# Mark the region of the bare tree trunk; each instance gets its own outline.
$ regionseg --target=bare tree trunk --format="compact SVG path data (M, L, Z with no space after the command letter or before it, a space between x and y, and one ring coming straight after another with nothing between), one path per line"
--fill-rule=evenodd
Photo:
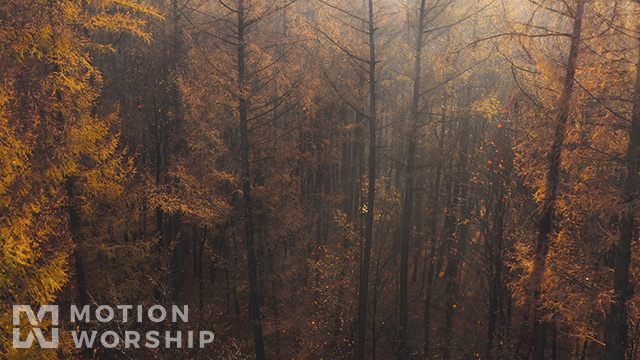
M264 360L266 355L262 328L257 268L257 259L254 234L254 221L252 211L252 185L249 156L248 117L248 102L244 93L246 82L245 32L246 28L245 21L246 13L244 0L238 0L237 5L237 58L238 84L240 88L238 110L240 125L242 169L242 181L243 197L245 241L247 256L249 284L249 301L251 317L251 326L253 331L256 360Z
M463 255L466 244L468 234L470 213L471 209L468 197L468 177L469 132L469 119L461 119L459 139L460 155L457 164L455 194L454 204L457 204L458 210L458 216L450 215L457 225L452 228L455 234L447 233L447 265L445 269L446 289L446 298L444 338L444 346L443 359L450 359L452 355L453 341L454 318L457 307L457 303L458 284L462 262Z
M372 244L373 238L374 214L376 177L376 64L375 41L375 34L373 0L368 0L368 16L369 53L369 134L369 162L367 210L365 221L364 252L360 270L360 278L357 323L357 335L356 360L364 360L365 356L366 332L367 318L366 320L368 291Z
M182 277L183 273L185 243L181 231L182 218L180 213L174 213L169 218L170 225L168 244L169 247L173 241L177 240L171 258L171 281L172 301L178 304L182 288L183 281ZM184 142L182 130L181 103L180 93L175 73L171 82L171 99L173 111L173 116L171 130L175 137L172 147L173 152L184 155ZM172 67L171 71L175 72L179 66L181 49L180 11L178 1L173 0L172 4L173 16L173 52L171 62Z
M416 41L414 70L413 89L413 96L411 108L411 127L409 135L409 143L407 157L406 179L404 188L402 214L401 217L401 252L400 275L400 296L399 319L398 359L401 360L407 359L408 355L407 341L408 333L408 277L409 245L413 227L414 205L414 192L416 149L416 135L419 129L419 114L421 66L421 59L423 42L426 0L420 0L419 21L417 32Z
M487 340L487 347L486 358L490 360L499 319L504 319L504 308L507 291L504 279L503 270L505 248L504 247L504 237L505 219L507 212L507 192L506 185L508 182L512 168L513 160L511 152L511 148L506 135L501 127L497 132L497 136L495 149L496 151L493 163L495 167L492 181L496 194L494 203L493 216L487 251L489 252L489 261L491 265L490 283L489 314Z
M430 251L428 255L428 270L426 282L424 312L424 335L423 339L424 345L424 359L430 359L431 325L431 304L435 288L436 272L436 252L438 243L437 238L437 227L440 192L440 187L442 175L442 161L438 161L436 170L435 181L431 190L428 219L429 234L431 242ZM444 139L445 134L443 121L440 131L440 137L438 147L438 159L442 159L443 155Z
M631 259L631 244L636 232L636 225L635 216L637 212L637 201L640 164L640 54L639 56L636 69L637 69L633 109L627 157L627 176L624 186L624 207L625 211L622 215L622 227L620 237L616 246L616 259L614 277L614 295L608 318L605 337L605 347L604 360L624 359L627 346L627 308L626 303L631 296L632 291L629 281L629 267Z
M575 15L569 55L563 89L558 102L558 112L553 143L548 156L549 167L546 174L545 191L545 197L541 208L542 210L538 225L538 236L536 244L534 264L531 276L532 296L532 304L534 308L534 328L533 341L534 359L539 360L544 360L546 335L548 324L543 318L543 313L540 303L546 265L546 259L549 247L549 237L553 228L555 204L560 182L559 175L561 163L561 153L566 134L566 126L569 115L570 100L574 84L574 79L581 37L581 32L584 9L586 0L578 0Z

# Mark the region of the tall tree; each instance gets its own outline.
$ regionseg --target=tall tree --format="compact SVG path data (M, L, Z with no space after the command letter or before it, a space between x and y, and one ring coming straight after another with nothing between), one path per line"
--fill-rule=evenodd
M369 126L368 182L365 224L364 243L362 259L360 267L360 276L358 302L357 329L356 356L357 360L365 360L367 320L367 305L369 286L369 279L373 238L376 180L376 137L377 125L376 121L377 115L376 103L377 99L376 92L376 67L377 63L376 52L376 39L375 32L377 29L374 14L374 4L373 0L368 0L368 8L367 29L369 52L369 56L366 62L368 66L369 100L368 118Z
M426 0L420 0L418 12L418 22L416 30L416 38L414 58L413 83L410 117L410 124L409 141L407 153L406 171L404 189L401 220L401 249L400 272L400 296L399 319L399 341L398 358L402 360L408 357L407 339L408 335L408 287L409 247L413 226L414 209L415 207L414 192L416 152L416 139L420 126L419 111L420 107L422 52L424 38L426 15Z
M252 192L252 174L250 166L249 152L250 144L248 134L248 102L245 94L247 82L246 55L246 41L245 36L247 11L244 0L240 0L235 10L237 18L236 28L237 40L237 76L236 80L239 88L238 99L238 112L241 142L240 146L242 169L242 182L245 236L250 291L249 302L256 360L264 360L266 356L262 326L257 268L257 262L254 227Z
M636 67L636 79L627 153L626 158L626 177L623 189L623 207L624 211L621 215L621 228L619 238L615 248L614 293L607 320L605 336L605 348L604 359L611 360L625 358L628 344L627 326L628 316L628 307L627 302L631 297L630 270L630 264L632 256L632 241L637 235L637 208L638 186L640 166L640 51Z
M573 17L574 21L569 52L564 79L562 91L558 100L553 141L547 157L548 165L545 181L545 195L541 207L541 212L538 223L538 232L535 250L535 255L531 278L532 299L534 308L534 332L533 339L534 359L541 360L545 359L546 337L548 323L545 319L545 315L541 305L541 299L544 281L544 274L546 270L546 259L549 248L549 239L553 231L555 204L558 194L560 179L561 156L566 134L567 123L569 118L572 95L581 39L582 24L585 5L586 0L577 0L577 5Z
M235 162L222 161L217 165L228 172L237 174L239 190L231 201L243 221L233 223L241 224L249 290L248 297L251 333L253 338L253 350L257 359L266 359L267 353L263 332L264 322L264 309L262 305L267 299L263 292L261 269L265 267L273 271L276 259L273 253L277 239L269 239L270 232L284 231L289 229L270 229L277 224L284 223L288 217L268 217L270 206L283 207L282 203L270 205L265 188L271 183L275 186L285 186L277 181L282 177L293 176L286 167L269 167L266 162L274 163L278 166L287 159L278 159L279 146L291 146L277 136L287 126L277 124L296 107L293 101L288 101L301 81L302 63L294 64L289 60L297 40L289 39L281 43L273 42L274 35L287 37L288 20L285 13L296 1L247 1L243 0L229 4L223 1L210 4L206 3L193 10L194 16L187 19L193 31L194 54L199 60L191 65L194 72L200 72L199 66L207 70L202 74L207 76L206 85L219 96L216 101L205 104L198 99L199 90L192 91L192 99L198 102L201 111L219 126L223 128L222 135ZM237 120L234 126L227 125L226 117L232 117ZM196 87L197 79L189 74L189 84ZM263 259L259 254L269 255ZM272 306L277 312L277 304ZM296 206L292 200L290 206Z
M355 68L362 70L364 74L363 79L368 85L368 98L363 105L347 102L353 109L368 120L368 157L366 203L362 205L366 210L364 222L364 229L361 244L361 250L359 267L358 304L357 309L355 359L364 360L366 356L367 330L367 313L370 281L371 261L374 236L377 175L376 171L377 165L377 103L378 99L377 92L377 66L380 61L377 57L376 47L378 26L379 24L373 0L368 0L363 6L366 15L360 16L346 7L322 1L328 8L348 18L349 21L355 21L358 25L350 26L366 36L366 55L355 52L329 35L325 31L320 30L328 40L349 57L357 62Z
M10 304L49 304L55 302L68 277L69 256L75 252L79 302L87 303L86 282L83 276L81 233L82 217L78 207L91 208L106 194L118 196L128 169L118 146L117 113L103 114L97 110L102 83L101 73L93 64L92 49L110 47L111 43L102 43L100 34L114 32L127 32L149 38L142 28L143 21L137 16L153 13L150 9L128 1L105 1L98 7L79 1L54 2L26 1L7 1L0 4L0 70L3 80L0 84L0 126L3 140L0 145L2 176L0 210L1 231L0 285L2 317L0 323L3 329L0 339L0 356L7 358L34 356L45 359L56 358L56 352L45 349L15 349L6 335L10 333ZM78 199L85 199L94 203L81 203Z

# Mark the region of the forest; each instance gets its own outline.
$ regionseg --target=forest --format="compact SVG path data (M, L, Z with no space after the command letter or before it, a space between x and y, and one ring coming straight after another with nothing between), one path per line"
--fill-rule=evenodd
M210 359L231 360L602 359L609 360L640 359L640 125L640 0L0 0L0 359ZM70 333L77 329L129 338L129 333L172 330L212 332L206 346L181 347L107 346L77 347ZM141 317L144 308L167 309L186 321L156 323L153 316L134 322L117 310L113 321L99 321L105 309L112 310L125 303ZM16 305L45 309L60 305L60 318L35 324L15 316ZM16 337L55 333L57 346L16 347ZM71 322L67 311L73 305L71 319L86 307L92 311L85 322Z

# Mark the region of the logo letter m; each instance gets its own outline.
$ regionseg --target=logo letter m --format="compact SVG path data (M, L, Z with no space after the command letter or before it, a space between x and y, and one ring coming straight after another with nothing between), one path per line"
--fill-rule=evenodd
M51 341L46 341L42 332L42 328L36 327L43 322L46 313L51 313L51 326L58 326L58 305L42 305L39 309L36 317L30 305L13 305L13 348L30 348L34 339L34 334L41 348L58 348L58 328L51 328ZM26 340L22 341L20 337L20 331L21 315L23 312L29 320L30 325L34 327L29 333Z

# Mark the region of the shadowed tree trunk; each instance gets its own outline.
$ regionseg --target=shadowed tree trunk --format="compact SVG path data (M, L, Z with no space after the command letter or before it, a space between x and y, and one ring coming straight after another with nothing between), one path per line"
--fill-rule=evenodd
M431 350L430 346L431 338L431 304L435 287L436 277L436 271L440 271L436 267L436 252L438 248L437 233L437 228L440 192L440 187L442 176L443 161L438 161L437 162L436 175L430 195L430 200L428 218L428 230L431 243L430 250L428 254L428 269L426 281L424 312L424 330L423 345L424 359L430 359ZM440 128L440 133L437 157L439 160L443 159L444 138L445 134L444 127L444 115L443 122Z
M627 307L626 303L631 296L632 290L629 282L632 241L636 234L637 223L635 219L637 212L637 201L640 164L640 53L636 68L636 79L632 117L627 155L627 175L623 190L624 212L622 216L622 226L620 236L616 245L616 257L614 277L614 294L608 317L605 338L605 348L604 359L609 360L624 359L627 346Z
M172 18L173 22L172 37L171 71L173 72L170 91L171 107L173 111L171 132L175 137L172 146L172 152L186 156L185 151L186 148L182 130L182 105L181 98L176 72L180 66L181 48L181 33L180 20L181 16L178 0L172 0ZM174 213L169 218L170 227L169 234L168 245L177 240L171 258L171 282L172 300L175 304L179 303L183 282L183 273L185 245L183 235L181 232L182 218L180 213Z
M67 208L69 219L69 230L75 246L74 253L75 266L78 301L77 301L80 306L88 305L88 293L86 283L86 277L81 245L82 236L79 234L80 228L80 216L78 212L78 208L77 199L75 193L75 179L72 177L66 180L67 203L68 201Z
M510 144L504 128L499 128L496 137L492 179L495 196L492 211L492 223L487 244L488 258L491 270L489 282L489 311L486 358L491 359L491 354L494 344L494 340L499 326L498 321L504 322L505 299L508 294L504 277L505 246L504 241L505 219L507 212L508 191L507 186L513 166L513 158Z
M373 239L374 214L375 196L376 174L376 66L375 30L373 0L368 0L368 18L369 56L368 63L369 67L368 71L369 79L369 139L368 178L367 211L365 219L365 231L362 261L360 268L360 278L358 302L357 331L356 360L364 360L366 344L367 306L372 243Z
M249 302L256 360L265 360L265 349L262 326L257 268L257 259L254 234L254 227L252 193L252 176L250 168L249 150L250 146L248 134L248 101L244 92L246 84L246 71L245 34L246 26L245 21L246 13L244 0L238 0L237 5L237 49L237 81L240 88L238 100L238 112L240 124L241 148L242 185L243 197L244 223L245 242L248 266L249 288Z
M406 175L403 198L403 202L401 220L401 252L400 275L400 293L398 355L399 360L407 359L408 355L407 341L408 333L408 277L409 245L413 227L413 221L415 204L414 195L415 170L416 154L416 136L419 129L419 116L421 65L421 59L423 43L426 0L420 0L419 19L416 40L414 70L412 105L411 106L409 142L407 157Z
M447 264L444 275L446 282L445 320L444 335L444 346L443 359L451 359L454 342L453 336L454 322L454 318L457 307L458 284L464 251L466 245L469 228L470 215L471 209L468 197L469 186L468 181L469 177L468 170L469 141L470 129L470 119L464 118L460 120L459 149L460 150L455 177L456 179L454 205L455 203L458 212L458 216L453 214L449 215L453 225L447 235Z

